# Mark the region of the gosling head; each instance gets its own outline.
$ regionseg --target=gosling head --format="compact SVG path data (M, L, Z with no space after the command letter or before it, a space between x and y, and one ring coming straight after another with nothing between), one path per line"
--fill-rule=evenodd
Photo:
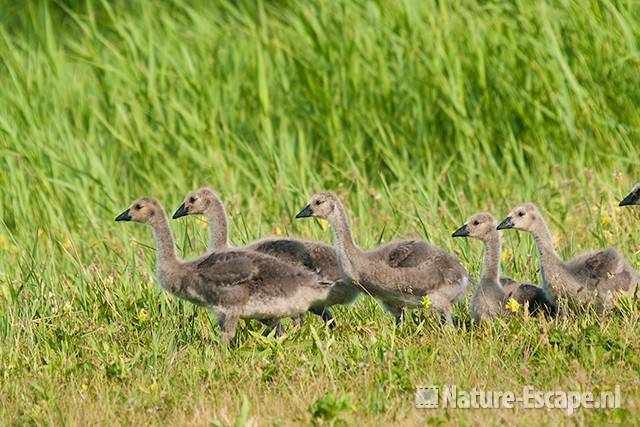
M151 223L155 218L159 217L162 209L159 203L156 199L146 197L142 197L134 201L129 208L116 217L114 221L132 221L142 223Z
M215 201L219 200L216 194L210 188L202 188L190 192L185 198L183 203L175 212L171 218L175 219L188 215L203 214L213 205Z
M512 210L504 220L497 227L498 230L509 229L515 229L527 231L531 231L541 220L541 215L536 206L530 203L526 203L518 206Z
M296 218L316 217L330 220L337 210L336 208L340 202L336 194L328 191L315 194L310 200L306 207L299 212L296 216Z
M465 224L453 233L452 237L472 237L483 241L488 239L496 234L496 222L493 216L489 213L484 212L471 216L465 223Z
M619 206L621 206L640 205L640 183L638 183L628 195L620 202Z

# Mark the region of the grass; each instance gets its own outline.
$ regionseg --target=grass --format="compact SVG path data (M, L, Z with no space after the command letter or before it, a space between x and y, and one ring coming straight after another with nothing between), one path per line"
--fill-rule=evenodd
M639 177L640 133L640 8L636 2L622 1L350 1L125 2L61 1L0 2L0 260L0 424L188 424L192 425L371 424L639 424L640 308L636 302L602 320L587 312L554 321L520 318L482 328L441 329L427 312L419 323L396 328L375 302L363 297L352 307L336 309L339 328L327 332L316 317L281 339L262 338L259 324L241 326L236 346L218 347L215 322L208 313L162 293L154 277L154 243L147 227L115 224L113 220L136 196L153 195L174 210L188 191L206 184L218 190L229 207L232 240L238 244L276 233L331 241L331 233L313 222L295 222L293 217L315 190L334 189L348 206L356 240L366 248L402 235L428 239L457 254L476 278L481 268L481 245L448 237L472 213L486 209L500 216L522 201L535 201L546 211L562 256L613 245L640 267L639 210L616 208L617 202ZM568 418L562 411L417 410L413 405L414 386L430 384L518 391L526 384L539 389L600 390L622 385L623 408L610 411L582 410ZM537 281L537 260L531 239L521 233L505 233L505 273L522 280ZM198 220L173 222L181 253L192 257L204 250L206 230ZM468 319L468 307L460 306L456 315Z

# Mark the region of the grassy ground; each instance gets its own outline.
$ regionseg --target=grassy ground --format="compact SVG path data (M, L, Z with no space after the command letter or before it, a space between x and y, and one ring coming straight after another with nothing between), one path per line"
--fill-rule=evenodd
M336 1L178 2L71 1L14 3L0 0L0 374L0 424L115 424L269 425L321 423L386 424L581 424L605 422L629 425L640 423L640 306L621 307L605 320L585 312L549 322L524 317L482 328L443 329L425 312L420 323L395 327L374 301L362 297L353 307L335 310L340 327L328 332L316 317L281 339L261 338L258 324L242 326L236 346L217 347L217 329L209 313L163 294L154 279L154 244L148 228L114 223L112 219L139 195L153 195L174 210L188 190L206 185L217 189L229 207L232 239L237 245L267 235L294 235L331 241L331 233L313 221L295 222L292 218L316 189L336 189L350 209L355 239L365 248L402 235L428 239L459 255L475 278L480 274L481 245L449 238L450 234L474 211L489 210L500 216L520 201L536 201L548 216L561 255L615 245L640 267L639 210L616 208L617 202L639 177L640 133L640 6L631 1ZM417 410L413 402L414 386L431 384L518 391L526 384L539 389L600 390L622 385L623 408L615 411L583 410L568 418L562 411ZM505 233L504 272L520 280L537 281L537 260L531 239L519 233ZM206 232L203 222L190 218L173 224L182 255L193 256L205 250ZM469 319L467 305L458 307L457 316Z

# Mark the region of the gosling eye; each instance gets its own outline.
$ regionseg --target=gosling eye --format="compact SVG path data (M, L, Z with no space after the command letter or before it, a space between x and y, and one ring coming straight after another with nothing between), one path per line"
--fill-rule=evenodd
M138 204L137 203L134 207L135 210L139 210L142 209L142 205Z
M322 204L323 203L325 202L321 200L316 200L315 205L318 206Z
M525 213L521 211L521 212L518 213L519 218L520 217L524 217L525 215Z
M478 220L475 220L473 223L473 225L478 226L480 224Z
M192 196L192 197L189 198L189 203L194 203L196 200L196 198Z

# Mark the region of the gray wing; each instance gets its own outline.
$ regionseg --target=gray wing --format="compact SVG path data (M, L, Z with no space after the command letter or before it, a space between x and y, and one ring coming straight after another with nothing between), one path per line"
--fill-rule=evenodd
M434 246L422 241L404 241L402 242L398 242L392 250L387 254L386 261L389 266L395 268L409 268L418 266L425 261L428 257L435 255Z
M175 291L179 296L196 304L208 306L217 305L231 306L242 304L247 301L252 291L252 286L260 272L251 258L239 252L223 252L210 254L185 265L190 271L182 277L179 288Z
M586 284L588 289L594 290L596 289L600 292L606 292L614 290L621 290L626 291L637 285L639 278L638 273L627 264L622 254L612 248L610 248L599 252L582 255L575 258L567 264L568 269L580 280Z
M629 269L610 276L605 280L600 281L597 288L598 292L619 291L629 291L640 284L640 276L630 268Z
M624 257L616 249L611 248L594 253L579 256L570 261L566 266L575 274L586 278L597 279L606 279L610 275L622 272L625 264Z
M319 275L323 281L330 282L336 282L341 280L341 275L338 267L335 248L321 242L301 240L289 238L270 238L253 243L247 246L246 249L270 255L283 262L290 264L299 266Z
M427 254L421 255L417 263L418 257L413 258L414 254L407 258L416 261L417 266L407 266L406 260L399 268L388 268L388 272L394 275L386 277L400 286L400 288L404 287L404 292L420 297L439 289L441 290L448 289L452 286L467 285L471 284L471 279L467 272L457 259L441 250L434 250Z
M314 270L314 264L312 256L307 250L304 244L294 239L266 239L253 243L245 248L247 249L267 254L286 262L299 265L311 270Z
M251 257L240 252L231 252L214 253L208 256L197 264L195 270L197 275L203 280L210 284L220 286L236 285L245 282L251 281L258 272L258 269Z

